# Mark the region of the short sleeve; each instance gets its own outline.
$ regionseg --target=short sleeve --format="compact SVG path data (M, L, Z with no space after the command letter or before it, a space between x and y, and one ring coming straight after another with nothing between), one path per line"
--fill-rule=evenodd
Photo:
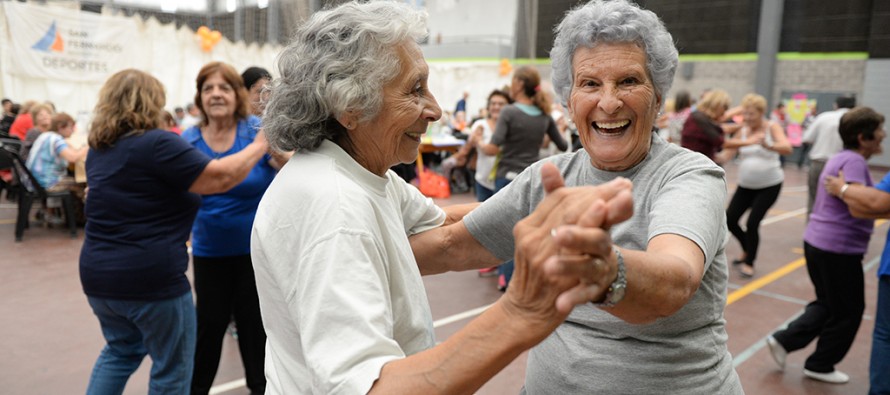
M193 147L184 139L173 133L161 133L152 147L155 170L159 178L178 189L187 190L194 182L207 166L211 159Z
M293 287L287 296L287 304L297 322L300 343L309 369L308 376L315 378L314 388L321 394L363 394L369 391L385 363L405 357L405 353L393 338L394 322L386 265L380 249L370 235L348 230L338 230L324 237L300 257L299 267L292 282Z
M388 175L390 184L399 198L400 206L400 210L407 237L442 225L446 218L445 212L431 199L425 196L415 187L406 183L402 178L398 176L393 172L389 170Z
M52 151L56 156L60 156L62 151L68 146L67 142L61 136L55 135L57 136L53 136L52 145Z
M702 251L708 264L713 261L717 253L724 244L726 236L725 204L727 192L723 171L704 157L698 156L685 163L667 179L655 195L648 197L654 200L649 208L649 219L648 240L662 234L676 234L695 242Z
M871 186L872 184L866 160L846 160L841 166L840 170L843 171L846 182L851 183L856 183L868 186Z

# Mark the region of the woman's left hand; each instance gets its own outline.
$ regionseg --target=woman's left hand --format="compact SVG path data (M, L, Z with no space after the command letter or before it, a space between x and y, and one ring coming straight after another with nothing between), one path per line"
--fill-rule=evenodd
M830 195L835 196L839 196L841 188L846 184L842 170L840 170L837 177L827 175L824 181L825 188Z

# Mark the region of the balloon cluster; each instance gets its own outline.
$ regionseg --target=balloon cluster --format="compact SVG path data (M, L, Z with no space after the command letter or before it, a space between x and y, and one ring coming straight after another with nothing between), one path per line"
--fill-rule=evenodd
M205 26L201 26L197 31L197 36L200 42L201 47L204 52L210 52L214 47L221 39L222 35L219 31L215 30L211 30Z
M500 62L499 75L501 76L505 76L509 75L512 71L512 67L509 60L507 58L503 58Z

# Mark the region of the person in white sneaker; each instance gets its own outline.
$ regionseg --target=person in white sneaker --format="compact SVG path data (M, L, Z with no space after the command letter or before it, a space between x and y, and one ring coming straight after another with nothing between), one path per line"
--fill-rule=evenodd
M871 156L882 152L881 143L885 135L883 128L884 116L867 107L860 107L849 111L841 118L839 131L845 149L828 160L822 172L812 214L804 235L804 248L808 272L815 288L816 300L809 304L802 315L790 323L787 328L774 333L766 340L779 367L784 367L785 354L802 349L818 337L817 349L806 359L803 372L809 378L830 383L842 384L849 381L848 375L835 369L850 349L860 325L864 306L864 278L862 262L873 228L873 220L854 217L844 199L848 187L839 190L835 197L824 186L828 177L843 174L847 182L872 187L872 182L867 162Z

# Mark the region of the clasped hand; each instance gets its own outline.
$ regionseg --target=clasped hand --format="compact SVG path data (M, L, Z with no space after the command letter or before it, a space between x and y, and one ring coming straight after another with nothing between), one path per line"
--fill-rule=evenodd
M610 226L630 218L633 214L632 185L628 179L620 178L598 186L566 187L558 169L548 162L541 169L542 181L547 195L532 213L514 226L514 238L516 242L515 271L506 296L508 301L552 324L554 318L561 322L571 311L575 305L601 299L617 274L617 263L608 231Z

